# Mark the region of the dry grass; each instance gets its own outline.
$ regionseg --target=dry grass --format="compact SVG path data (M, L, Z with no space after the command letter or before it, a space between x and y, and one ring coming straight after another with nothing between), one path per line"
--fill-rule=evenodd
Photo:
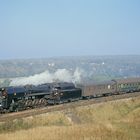
M103 139L107 140L111 139L128 139L128 138L123 132L116 130L111 129L103 126L97 125L95 126L91 124L92 125L87 124L89 125L80 125L68 126L64 126L58 127L60 126L41 127L31 129L27 131L26 130L18 131L14 133L2 135L1 134L0 139L7 140L44 140L90 140L94 139L99 140Z
M119 101L115 101L104 103L83 107L71 108L72 109L57 112L49 113L33 117L26 118L22 120L16 120L13 122L8 122L4 124L1 124L0 129L1 133L0 136L0 140L57 140L139 140L140 138L140 97L122 100Z

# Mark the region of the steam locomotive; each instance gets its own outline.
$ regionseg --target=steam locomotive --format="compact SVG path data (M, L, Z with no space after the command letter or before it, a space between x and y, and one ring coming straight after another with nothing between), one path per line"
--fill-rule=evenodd
M0 112L10 112L24 110L29 108L33 108L41 106L45 106L53 104L57 104L85 99L93 98L97 97L106 96L117 94L127 93L134 92L139 92L140 90L140 78L128 78L126 79L120 79L114 80L98 83L89 83L85 84L75 85L72 83L63 82L42 84L37 86L31 85L21 86L9 87L1 88L0 91Z

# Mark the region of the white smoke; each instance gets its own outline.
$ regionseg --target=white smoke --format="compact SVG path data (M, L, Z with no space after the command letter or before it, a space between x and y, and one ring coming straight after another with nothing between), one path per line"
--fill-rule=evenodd
M37 85L45 83L50 83L55 81L68 82L72 82L77 83L81 82L81 77L83 74L83 70L82 70L78 68L76 68L74 72L72 72L66 69L59 69L54 72L55 73L50 72L47 70L39 74L36 74L32 76L26 77L16 78L11 81L10 86L18 86L30 84Z
M84 74L84 71L82 69L76 68L75 72L74 70L73 78L74 76L73 82L76 83L80 83L81 82L81 78Z

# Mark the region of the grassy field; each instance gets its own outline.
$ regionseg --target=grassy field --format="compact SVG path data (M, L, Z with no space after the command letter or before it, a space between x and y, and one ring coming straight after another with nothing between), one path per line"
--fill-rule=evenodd
M32 117L30 117L18 120L14 120L12 123L8 121L0 124L0 140L139 140L140 138L140 97L135 98L126 99L104 103L96 104L88 106L74 108L70 108L70 109L57 112L48 113Z

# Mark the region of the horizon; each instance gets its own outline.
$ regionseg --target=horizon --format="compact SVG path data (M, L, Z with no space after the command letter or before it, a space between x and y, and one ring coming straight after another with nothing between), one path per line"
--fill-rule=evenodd
M5 59L4 57L4 59L0 59L0 61L8 61L12 60L10 61L15 60L31 60L34 59L32 60L45 59L57 59L70 58L70 59L73 58L78 58L76 57L80 58L84 57L82 58L87 57L138 57L136 56L140 57L140 54L135 54L137 55L133 54L126 54L122 55L124 54L120 55L118 54L116 55L82 55L68 56L56 56L52 57L54 56L50 57L35 57L29 58L31 57L27 58L9 58Z

